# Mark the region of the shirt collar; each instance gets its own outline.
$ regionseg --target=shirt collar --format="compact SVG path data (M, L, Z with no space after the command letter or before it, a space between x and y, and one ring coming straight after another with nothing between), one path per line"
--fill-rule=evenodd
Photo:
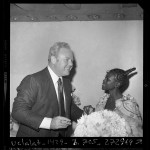
M61 78L62 81L62 77L58 77L53 71L48 64L48 69L51 76L54 84L56 84L59 78Z

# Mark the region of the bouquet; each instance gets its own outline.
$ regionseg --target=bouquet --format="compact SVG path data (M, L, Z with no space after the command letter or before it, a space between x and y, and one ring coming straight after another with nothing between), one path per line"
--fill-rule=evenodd
M122 118L115 112L113 111L104 110L100 111L94 112L89 115L84 115L77 121L77 125L73 135L73 137L128 137L128 135L131 131L130 127L127 122L126 122L124 118Z

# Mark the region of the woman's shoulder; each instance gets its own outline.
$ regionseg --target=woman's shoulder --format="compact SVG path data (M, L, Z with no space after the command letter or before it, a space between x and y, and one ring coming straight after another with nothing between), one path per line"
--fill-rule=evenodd
M139 110L139 106L137 102L136 103L136 99L129 94L127 95L123 95L123 99L122 97L121 101L116 102L116 107L117 105L119 109L120 108L121 111L128 116L132 117L136 119L139 118L141 118L141 115Z
M123 104L124 108L125 107L127 111L131 111L130 112L138 115L139 113L139 106L135 98L133 97L129 94L125 96L124 95Z

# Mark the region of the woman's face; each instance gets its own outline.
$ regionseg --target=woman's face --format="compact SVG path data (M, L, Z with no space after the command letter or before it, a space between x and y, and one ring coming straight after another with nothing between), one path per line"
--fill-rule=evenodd
M116 82L115 75L111 73L107 73L104 80L103 79L102 90L109 90L107 91L113 90L116 86Z

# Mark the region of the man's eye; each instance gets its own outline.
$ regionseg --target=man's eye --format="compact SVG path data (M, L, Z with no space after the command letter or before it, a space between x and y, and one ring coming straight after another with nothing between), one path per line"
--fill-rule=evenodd
M69 59L65 59L63 60L67 62L68 60Z

